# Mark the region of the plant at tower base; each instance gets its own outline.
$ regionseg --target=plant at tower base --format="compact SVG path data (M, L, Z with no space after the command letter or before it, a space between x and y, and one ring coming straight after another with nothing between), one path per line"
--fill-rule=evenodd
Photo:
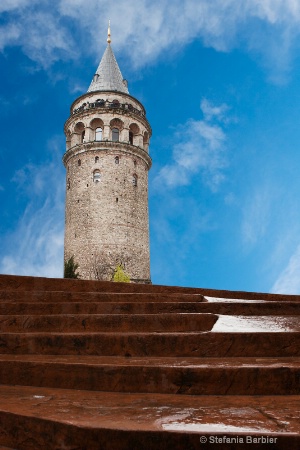
M131 282L130 278L125 271L127 264L131 261L128 255L121 251L115 253L108 256L105 250L98 252L94 253L91 265L90 278L101 281L112 281ZM116 271L118 270L117 278L123 278L121 279L115 279ZM121 277L121 271L122 270L123 274Z
M77 271L78 267L78 265L74 260L74 255L67 260L65 260L64 265L64 278L69 278L78 279L80 275Z
M123 282L130 283L130 277L126 274L122 265L120 264L119 263L115 269L112 281L117 282Z

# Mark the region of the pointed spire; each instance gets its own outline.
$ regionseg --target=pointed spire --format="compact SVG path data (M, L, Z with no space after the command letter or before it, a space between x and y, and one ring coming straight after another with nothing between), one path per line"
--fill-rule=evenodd
M110 22L109 20L108 31L108 36L107 40L108 44L97 70L89 87L88 92L99 91L117 91L122 92L128 94L127 82L124 80L121 72L111 47L111 37Z

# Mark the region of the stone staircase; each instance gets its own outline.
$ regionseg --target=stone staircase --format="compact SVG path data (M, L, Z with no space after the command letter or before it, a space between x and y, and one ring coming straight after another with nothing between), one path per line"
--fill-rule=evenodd
M228 448L274 448L291 450L300 448L300 297L173 287L25 277L0 275L0 449L22 449L114 450Z

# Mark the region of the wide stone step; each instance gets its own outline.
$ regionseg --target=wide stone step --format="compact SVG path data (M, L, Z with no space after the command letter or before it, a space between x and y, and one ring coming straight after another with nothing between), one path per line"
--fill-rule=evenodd
M203 302L191 302L187 301L183 302L106 302L66 302L46 303L13 301L7 302L0 301L0 315L18 315L23 314L27 315L74 314L146 314L173 313L209 313L225 315L243 315L250 316L273 315L287 316L290 315L300 315L300 303L294 302L287 302L283 304L279 302L248 302L250 303L232 301L228 302L207 303Z
M294 395L299 394L300 364L300 357L280 358L259 358L253 357L225 358L212 358L130 357L73 356L21 355L0 355L0 384L32 386L101 391L178 394L201 395Z
M122 292L118 293L108 292L73 292L51 291L0 291L0 302L23 302L30 303L34 302L47 304L60 302L65 303L84 303L97 302L101 303L110 302L135 302L137 303L152 302L158 303L163 302L186 302L190 301L195 302L200 302L205 301L204 297L199 294L187 294L181 293L173 294L163 293L159 294L155 293L130 293Z
M113 393L33 387L11 386L0 386L0 445L25 450L53 449L126 450L130 449L167 450L197 449L206 447L232 449L240 449L249 444L256 448L263 449L267 447L281 449L298 450L300 446L299 396L190 396L182 395ZM231 437L232 441L225 441Z
M156 314L146 315L142 314L132 315L118 314L106 315L52 315L48 316L36 315L28 315L0 316L0 332L36 332L41 331L54 332L91 331L89 332L114 331L123 332L132 331L139 332L143 331L156 332L164 331L177 332L202 331L211 330L218 318L218 316L210 314L190 314L183 313L179 314Z
M269 357L300 356L300 332L287 332L210 332L170 333L158 332L154 333L140 332L107 332L97 333L93 332L77 333L56 332L46 333L1 333L0 342L0 354L24 354L75 355L128 356L198 357L235 357L244 356Z
M167 294L195 294L221 298L244 299L276 301L296 301L300 302L300 295L286 295L278 294L258 293L239 291L234 291L218 290L202 288L191 288L171 286L150 285L130 283L119 283L85 280L57 279L9 275L0 275L0 291L19 291L23 292L28 291L60 291L72 293L79 292L93 293L97 292L118 293L139 293L144 294L148 293Z

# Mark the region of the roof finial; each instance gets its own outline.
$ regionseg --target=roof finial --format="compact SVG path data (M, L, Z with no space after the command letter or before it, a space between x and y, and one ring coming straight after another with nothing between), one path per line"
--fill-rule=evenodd
M110 21L109 19L108 28L108 34L107 41L109 45L111 42L111 34L110 25Z

